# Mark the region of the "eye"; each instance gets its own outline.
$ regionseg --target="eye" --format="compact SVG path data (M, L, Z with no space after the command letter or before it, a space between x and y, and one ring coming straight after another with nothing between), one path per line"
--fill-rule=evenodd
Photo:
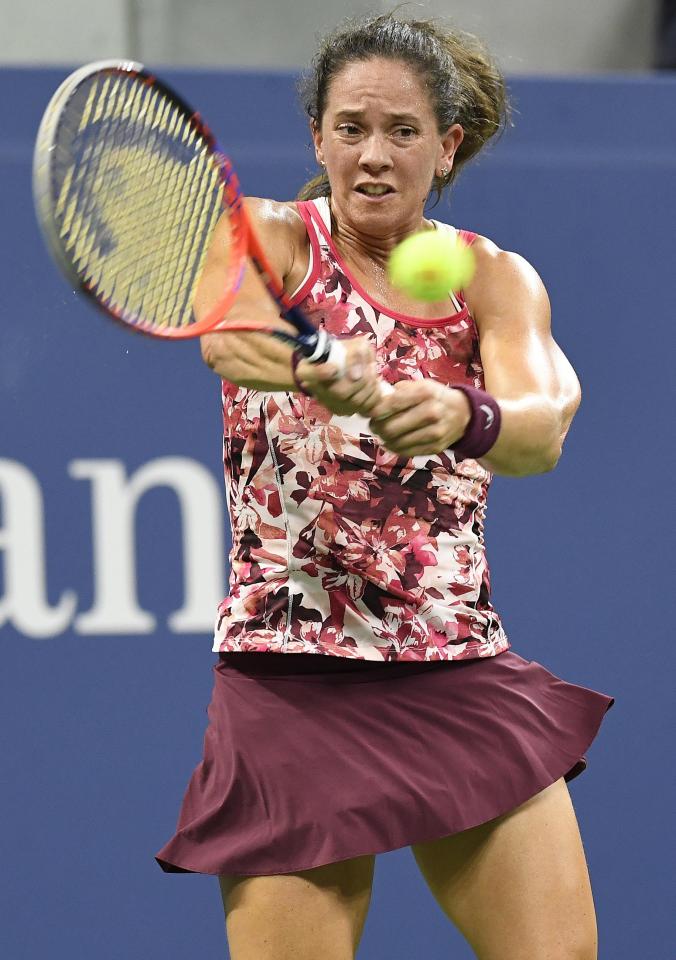
M403 127L397 128L396 133L397 136L403 139L410 139L416 136L417 131L411 127L405 126Z
M355 136L359 134L359 128L355 124L351 123L344 123L339 125L337 129L341 133L347 136Z

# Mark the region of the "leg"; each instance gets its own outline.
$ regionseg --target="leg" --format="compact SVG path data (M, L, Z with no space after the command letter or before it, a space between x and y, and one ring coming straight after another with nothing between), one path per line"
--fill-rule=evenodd
M479 960L597 960L597 930L591 887L577 822L565 781L561 779L516 809L490 822L451 837L413 846L415 859L436 900L474 949Z
M375 857L369 855L292 874L257 877L221 877L220 881L226 919L226 926L231 960L330 960L353 960L363 931L371 896Z

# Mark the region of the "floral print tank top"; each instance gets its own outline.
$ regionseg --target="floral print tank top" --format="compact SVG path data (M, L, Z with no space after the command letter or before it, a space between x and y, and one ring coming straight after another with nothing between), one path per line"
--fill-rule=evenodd
M362 416L334 416L312 398L296 393L264 392L223 382L224 468L232 534L229 593L219 607L213 648L215 652L247 651L320 654L373 661L412 661L453 660L495 656L511 646L490 600L490 581L484 546L484 522L490 473L473 459L456 459L452 451L406 459L386 450ZM375 343L381 376L391 383L420 377L483 387L483 375L476 327L461 296L451 297L454 313L442 320L423 320L388 311L373 301L350 274L332 242L328 200L322 199L298 204L311 242L310 270L292 300L333 335L366 335ZM437 222L436 229L454 230ZM463 233L469 243L475 235Z

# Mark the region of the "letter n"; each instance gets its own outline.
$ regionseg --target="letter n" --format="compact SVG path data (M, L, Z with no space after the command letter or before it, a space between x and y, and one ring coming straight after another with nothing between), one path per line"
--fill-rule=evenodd
M88 479L91 483L94 569L94 601L91 609L76 616L74 628L80 634L149 633L155 629L156 617L139 607L137 596L135 518L138 501L148 490L160 486L169 487L176 493L181 508L184 572L184 605L169 617L168 626L174 632L199 632L212 629L217 606L223 595L224 558L221 492L211 473L201 464L189 458L165 457L150 461L127 478L123 462L115 459L81 459L70 462L69 472L75 479Z

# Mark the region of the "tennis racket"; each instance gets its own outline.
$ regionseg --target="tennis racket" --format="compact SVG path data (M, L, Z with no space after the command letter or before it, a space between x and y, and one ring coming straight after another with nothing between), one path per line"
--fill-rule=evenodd
M296 345L311 362L331 362L345 372L345 346L310 321L290 300L265 256L246 211L239 182L232 165L197 112L140 64L129 61L101 61L79 68L60 85L48 105L40 125L34 153L33 188L36 213L49 250L68 280L114 319L136 331L162 338L188 338L219 329L263 332ZM297 336L274 328L223 320L241 285L247 258L253 263L283 317L297 329ZM200 319L195 318L193 304L214 230L224 212L228 219L228 256L221 299Z

